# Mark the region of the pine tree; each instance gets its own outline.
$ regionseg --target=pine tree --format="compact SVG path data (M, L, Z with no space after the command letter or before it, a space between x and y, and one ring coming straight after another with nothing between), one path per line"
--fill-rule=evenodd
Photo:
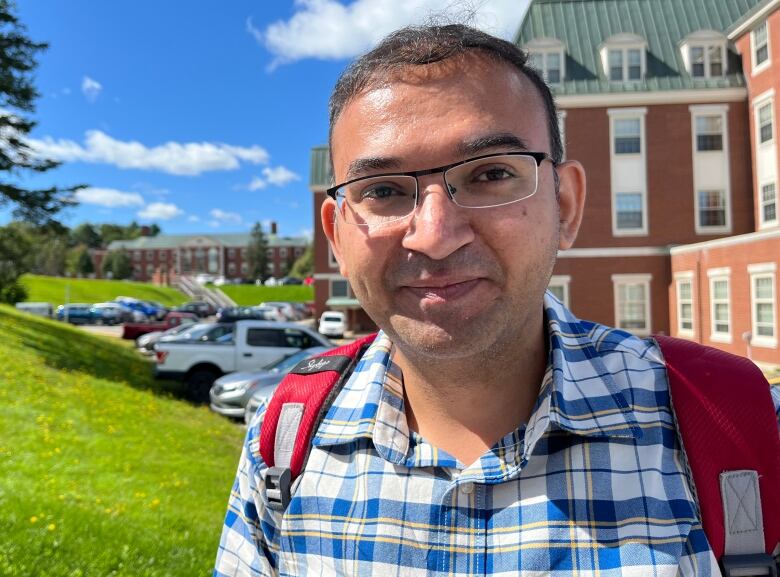
M253 227L250 236L248 251L249 272L252 278L263 280L267 277L267 262L268 264L267 251L268 246L266 238L261 225L258 221Z

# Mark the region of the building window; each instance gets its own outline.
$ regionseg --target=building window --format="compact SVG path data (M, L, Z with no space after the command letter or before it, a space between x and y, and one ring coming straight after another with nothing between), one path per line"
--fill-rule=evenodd
M247 274L249 269L248 262L244 261L241 264L241 273L242 275L246 275Z
M147 251L146 252L146 260L153 260L154 258L154 251L150 250L149 250Z
M700 190L698 193L697 227L703 229L709 227L726 227L726 195L724 190Z
M268 259L272 259L274 256L274 251L272 248L268 248L267 250L266 248L266 256Z
M650 287L651 275L616 275L612 276L614 288L616 326L639 335L649 335L651 330Z
M614 152L616 155L625 154L641 154L641 118L614 118Z
M609 73L609 79L612 81L637 81L641 80L642 74L642 60L641 56L642 52L639 48L619 48L617 49L609 49L608 53Z
M349 285L346 280L330 280L330 297L343 298L347 298L350 296Z
M710 269L708 273L710 284L710 302L711 332L710 339L717 342L731 342L730 309L730 282L729 275L730 271L727 267L723 269Z
M559 110L557 114L559 132L561 144L562 153L561 160L566 160L566 120L567 112L564 110Z
M755 69L768 62L769 58L768 36L767 29L767 22L765 21L753 30L751 36L753 52L753 68Z
M152 277L155 269L153 264L147 264L146 267L146 278L148 279Z
M235 275L236 271L236 266L234 262L229 262L228 265L228 273L231 275Z
M133 251L133 260L137 262L141 260L141 251Z
M693 290L692 273L684 273L679 275L676 282L677 286L677 306L678 334L691 336L694 332L694 317Z
M721 44L709 45L693 45L689 47L690 70L691 76L698 78L722 77L724 72L725 50L725 46Z
M303 252L303 249L299 247L296 247L294 250L294 255L295 257L299 257Z
M280 258L286 258L287 256L287 248L283 248L285 247L279 249L279 254Z
M773 112L772 108L773 104L772 101L765 103L758 108L759 142L759 144L764 144L773 140Z
M696 149L698 152L711 151L723 151L723 117L720 115L697 115L695 118L696 142Z
M529 51L530 66L540 72L544 80L549 84L557 84L561 82L563 78L562 68L563 56L562 52L558 51Z
M553 275L550 280L548 287L548 290L560 301L568 308L569 306L569 286L571 277L567 275Z
M234 248L230 248L227 250L227 254L228 258L232 259L235 258L236 252Z
M761 188L761 206L760 210L761 224L764 225L777 223L777 199L776 184L774 182L763 184Z
M635 192L628 193L624 192L617 192L615 195L616 228L619 230L635 230L644 228L643 207L643 194Z
M752 344L758 346L777 347L777 335L775 315L776 310L775 297L775 262L757 265L749 265L748 269L751 279Z
M339 264L334 255L330 243L328 243L328 263L330 268L334 268L338 269L339 268Z

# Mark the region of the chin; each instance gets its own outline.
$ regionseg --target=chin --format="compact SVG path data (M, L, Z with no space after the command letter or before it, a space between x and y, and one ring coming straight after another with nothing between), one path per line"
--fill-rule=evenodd
M470 321L466 322L449 319L449 322L435 322L396 316L390 319L389 327L384 329L394 343L405 352L406 356L421 356L436 359L453 359L474 356L481 356L493 349L497 335L497 325L493 325L490 331Z

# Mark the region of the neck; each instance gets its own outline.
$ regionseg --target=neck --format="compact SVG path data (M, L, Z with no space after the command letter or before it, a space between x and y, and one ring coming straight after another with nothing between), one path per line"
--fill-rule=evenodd
M398 347L394 360L403 371L407 422L410 427L435 446L444 450L456 457L465 465L471 464L507 434L515 430L530 417L547 364L546 334L541 318L539 328L526 338L484 351L467 358L445 359L416 356Z

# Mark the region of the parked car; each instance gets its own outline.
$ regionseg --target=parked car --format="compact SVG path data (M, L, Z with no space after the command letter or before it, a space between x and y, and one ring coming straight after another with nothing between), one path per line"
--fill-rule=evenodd
M199 400L207 400L210 387L217 378L226 373L238 371L254 370L272 363L294 352L316 346L333 346L329 340L310 328L293 323L280 323L271 321L239 320L234 325L232 336L228 342L200 343L182 342L178 340L158 343L155 348L157 365L154 373L161 378L184 380L189 386L193 397Z
M179 312L190 312L196 314L198 317L203 318L214 315L217 312L214 306L207 302L203 301L191 301L174 309Z
M342 338L347 328L346 323L346 316L344 312L340 311L325 311L321 316L318 329L321 334L335 338Z
M296 310L292 307L290 303L285 302L270 301L272 302L264 302L260 304L260 306L269 307L273 307L277 309L282 313L283 319L289 321L298 320L298 314Z
M238 320L260 320L283 321L287 320L276 308L270 307L256 306L258 307L228 307L222 308L217 311L216 318L217 322L234 322Z
M216 380L210 390L210 408L214 411L223 415L235 418L243 418L246 404L255 393L262 393L266 398L270 397L283 378L293 367L306 358L332 350L333 346L317 346L292 353L258 371L250 372L236 372L225 375Z
M172 343L228 343L232 341L232 335L234 328L233 323L221 323L205 322L188 325L186 329L177 334L169 335L160 338L157 344Z
M131 309L131 310L143 313L145 318L143 320L156 318L159 312L157 308L144 301L130 297L121 296L114 299L117 302Z
M165 331L171 328L178 326L186 321L193 323L197 321L197 316L192 313L180 312L169 312L161 322L124 323L122 337L124 339L136 339L144 334L155 331Z
M155 344L162 339L175 336L191 328L196 324L194 320L187 319L178 326L176 326L165 331L155 331L139 336L136 340L136 347L142 352L146 354L153 354Z
M133 322L133 315L132 310L116 302L104 302L102 303L97 303L92 306L93 310L100 318L102 324L113 325L119 324L125 322Z
M93 311L92 305L76 303L74 304L60 305L57 307L56 316L57 320L69 322L71 324L96 324L97 321L102 319L101 314L97 311Z
M304 280L294 277L284 277L278 280L278 285L302 285Z
M54 313L54 308L51 303L43 302L19 302L14 305L16 309L33 315L51 318Z

